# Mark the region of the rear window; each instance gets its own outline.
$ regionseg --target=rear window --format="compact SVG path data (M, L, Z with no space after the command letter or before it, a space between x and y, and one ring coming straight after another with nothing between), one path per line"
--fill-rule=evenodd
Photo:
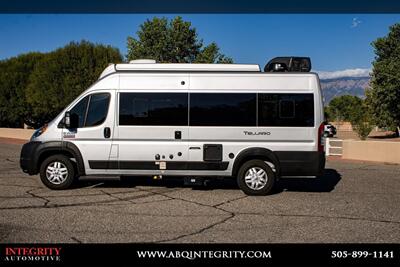
M258 94L258 126L278 126L301 127L314 127L314 105L313 94Z

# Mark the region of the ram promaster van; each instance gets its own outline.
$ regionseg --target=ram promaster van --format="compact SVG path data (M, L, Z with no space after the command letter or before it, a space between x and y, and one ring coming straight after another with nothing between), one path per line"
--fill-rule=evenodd
M152 60L136 60L126 64L113 64L107 67L95 83L78 97L50 123L36 131L29 142L22 147L20 165L23 171L31 175L39 174L43 183L51 189L67 189L80 176L125 176L133 180L137 176L161 177L176 176L191 180L230 177L237 179L238 186L248 195L263 195L269 193L277 179L288 176L309 177L321 175L325 164L325 156L322 137L324 133L323 103L318 75L310 72L311 64L309 58L289 57L279 57L270 61L262 72L258 65L230 64L159 64Z

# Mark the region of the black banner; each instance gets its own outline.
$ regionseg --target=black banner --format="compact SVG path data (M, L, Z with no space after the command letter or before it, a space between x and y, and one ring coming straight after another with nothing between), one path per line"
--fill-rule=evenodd
M400 1L396 0L287 0L283 1L273 0L169 0L56 0L2 0L0 3L0 13L400 13Z
M144 244L4 244L0 245L0 266L26 266L30 265L41 266L177 266L203 266L207 265L232 266L232 264L243 264L243 266L379 266L400 266L400 244L149 244Z

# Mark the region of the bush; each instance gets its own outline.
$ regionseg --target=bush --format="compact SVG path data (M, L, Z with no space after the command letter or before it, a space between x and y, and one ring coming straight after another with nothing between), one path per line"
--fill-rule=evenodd
M360 139L362 140L366 140L367 137L374 127L370 122L366 121L362 122L357 122L356 124L352 124L353 128L357 133Z
M32 72L38 62L43 58L44 54L38 53L28 53L20 56L0 61L0 127L23 127L24 119L31 111L28 106L25 95L26 87L28 86L30 73Z
M362 105L354 106L354 107L350 115L352 127L356 132L361 140L366 140L369 134L375 126L373 122L372 116L368 108L365 103L360 104Z

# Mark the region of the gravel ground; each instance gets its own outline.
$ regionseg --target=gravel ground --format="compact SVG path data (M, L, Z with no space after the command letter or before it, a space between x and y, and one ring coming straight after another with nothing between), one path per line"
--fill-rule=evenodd
M328 160L324 176L316 179L282 179L272 195L260 197L250 197L243 194L232 180L217 180L207 188L193 188L184 186L181 179L170 179L155 181L145 178L133 178L129 183L112 180L85 179L79 182L76 188L63 191L51 191L42 185L38 176L28 176L20 170L18 161L21 144L0 143L0 225L0 243L25 242L65 242L69 243L84 242L177 242L182 243L211 242L244 242L248 243L263 242L292 242L296 243L313 242L400 242L400 166L370 163L348 162L340 160Z

